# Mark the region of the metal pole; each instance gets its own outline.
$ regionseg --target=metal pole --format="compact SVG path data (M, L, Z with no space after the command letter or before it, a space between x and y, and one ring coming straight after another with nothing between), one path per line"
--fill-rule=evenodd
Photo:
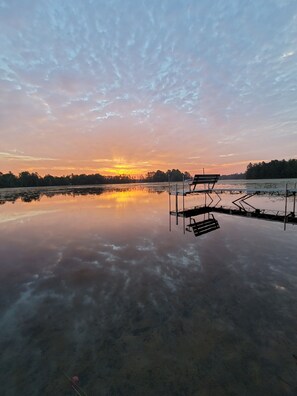
M171 191L170 176L168 180L169 180L169 212L171 212Z
M284 230L286 230L287 213L287 194L288 196L287 191L287 184L286 182L285 195L285 209L284 224Z
M293 214L295 218L295 214L296 200L296 192L294 191L293 196L294 194L293 207ZM296 184L295 182L294 190L297 190L296 189Z
M178 196L177 183L176 186L176 225L178 225Z
M169 186L169 230L171 233L171 191L170 176L168 176Z
M207 200L206 196L206 192L205 194L205 198L204 203L206 208L206 198ZM205 174L204 167L203 169L203 176ZM204 189L206 189L206 184L204 184ZM204 221L205 219L205 212L204 214Z
M185 189L184 188L184 174L183 177L183 212L184 210L184 193Z
M185 221L184 212L185 208L184 201L184 173L183 176L183 202L182 200L183 208L183 232L185 235Z

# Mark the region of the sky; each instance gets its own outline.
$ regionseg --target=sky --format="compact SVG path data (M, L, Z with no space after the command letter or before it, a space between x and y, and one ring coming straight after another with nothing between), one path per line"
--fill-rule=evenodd
M278 159L297 158L297 0L48 0L0 0L0 171L17 173L26 170L44 174L63 175L74 173L100 173L104 175L128 174L139 175L158 169L165 170L175 168L195 174L202 172L226 174L245 171L248 163Z

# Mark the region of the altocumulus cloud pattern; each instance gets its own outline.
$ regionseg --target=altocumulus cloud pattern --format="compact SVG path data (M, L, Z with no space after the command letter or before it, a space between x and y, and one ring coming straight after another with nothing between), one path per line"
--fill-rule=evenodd
M1 104L0 113L0 166L9 170L31 167L42 173L50 170L56 173L80 169L87 172L98 170L107 173L117 170L146 171L156 167L167 168L177 166L190 171L196 169L198 162L209 169L244 170L249 161L289 158L297 157L296 119L297 91L297 4L295 0L260 0L248 2L237 0L196 1L176 0L131 0L15 1L0 1L0 50L2 54L0 64Z

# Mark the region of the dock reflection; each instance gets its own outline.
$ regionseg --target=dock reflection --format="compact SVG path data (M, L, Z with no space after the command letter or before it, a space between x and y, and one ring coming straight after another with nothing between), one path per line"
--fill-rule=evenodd
M82 387L88 395L177 395L215 394L271 395L291 394L275 376L276 372L296 387L296 377L292 368L297 338L296 331L296 234L289 231L285 236L279 227L268 227L261 222L241 221L216 213L210 208L198 208L187 217L177 217L180 223L193 224L186 237L181 237L181 226L176 232L168 233L168 198L156 185L156 194L152 187L131 185L126 187L107 186L100 195L87 194L77 195L77 190L61 195L57 187L55 196L44 196L29 203L20 199L1 206L0 215L0 301L0 345L1 349L0 368L5 382L2 386L5 395L67 395L73 391L63 373L80 376ZM219 219L220 231L195 238L195 226L201 235L206 220Z
M220 228L220 226L217 219L215 219L214 215L210 213L208 213L208 218L203 220L198 221L197 222L195 218L191 217L190 216L190 221L186 228L187 231L192 232L194 233L195 237L197 237L207 233L209 233L216 230Z

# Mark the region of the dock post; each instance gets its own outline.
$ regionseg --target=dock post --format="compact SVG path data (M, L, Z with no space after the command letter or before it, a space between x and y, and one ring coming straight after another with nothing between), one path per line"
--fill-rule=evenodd
M170 179L170 175L168 179L169 185L169 212L171 212L171 188Z
M206 202L207 198L206 197L206 192L205 194L205 198L204 205L206 208ZM206 191L206 184L204 184L204 188ZM203 176L205 174L204 169L203 167Z
M171 188L170 179L170 175L168 175L169 189L169 230L171 233Z
M295 214L296 200L296 192L294 191L293 195L294 196L293 203L293 215L295 218ZM294 190L295 190L296 190L296 184L295 182Z
M177 183L176 186L176 225L178 225L178 196Z
M284 224L284 230L286 230L287 214L287 203L288 191L287 186L288 188L288 184L286 182L285 191L285 209Z
M183 208L183 232L185 235L185 219L184 215L185 205L184 191L185 193L184 184L184 173L183 176L183 196L182 200Z

